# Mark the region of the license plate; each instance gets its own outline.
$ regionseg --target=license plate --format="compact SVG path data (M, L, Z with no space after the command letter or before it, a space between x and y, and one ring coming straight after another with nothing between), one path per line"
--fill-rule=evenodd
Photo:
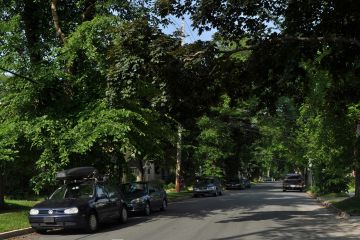
M44 217L44 223L51 223L55 222L55 221L54 217Z

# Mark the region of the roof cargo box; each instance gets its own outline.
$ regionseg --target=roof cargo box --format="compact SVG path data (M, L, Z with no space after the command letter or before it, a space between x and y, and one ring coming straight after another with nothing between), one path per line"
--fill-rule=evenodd
M91 178L96 176L97 174L97 169L93 167L75 167L77 168L73 168L66 170L61 171L56 174L56 179L59 180L78 180L86 178Z

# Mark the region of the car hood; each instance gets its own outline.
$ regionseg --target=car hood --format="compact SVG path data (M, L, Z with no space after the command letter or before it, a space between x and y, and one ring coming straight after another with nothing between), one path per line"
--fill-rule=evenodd
M225 184L240 184L240 182L238 181L230 181Z
M216 186L214 184L210 183L198 183L194 185L196 186L194 187L200 188L204 188Z
M89 199L84 199L68 198L70 199L55 200L49 199L39 203L34 206L34 208L63 208L76 207L80 207L87 204Z
M132 200L144 197L145 197L147 196L141 193L135 193L133 194L126 194L125 197L125 201L127 202L131 202Z

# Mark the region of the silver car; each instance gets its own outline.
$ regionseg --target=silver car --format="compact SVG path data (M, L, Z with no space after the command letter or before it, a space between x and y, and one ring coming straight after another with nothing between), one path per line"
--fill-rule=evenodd
M221 182L219 178L215 177L200 177L202 178L197 178L193 188L193 196L195 197L207 195L211 195L215 196L222 195L223 190Z

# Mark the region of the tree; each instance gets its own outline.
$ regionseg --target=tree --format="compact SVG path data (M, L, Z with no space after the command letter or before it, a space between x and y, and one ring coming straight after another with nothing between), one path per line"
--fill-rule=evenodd
M252 87L249 91L258 97L260 104L272 113L276 110L276 101L283 96L290 96L298 106L303 103L310 90L310 80L305 70L301 66L304 61L314 61L318 56L318 52L329 52L320 62L319 69L327 71L331 74L331 87L324 98L327 105L335 106L336 112L331 112L344 120L347 110L347 106L352 106L357 103L359 96L358 83L353 76L357 75L359 70L358 66L360 46L359 37L360 16L359 11L359 5L355 0L339 1L285 1L281 0L273 1L247 1L234 3L230 1L189 1L183 3L168 1L159 5L159 12L166 16L168 12L180 15L188 13L194 22L194 27L200 31L216 28L222 38L231 40L239 45L234 50L224 52L224 56L230 56L234 53L246 50L252 50L251 55L248 59L246 69L239 76L244 76ZM247 39L246 46L239 44L243 38ZM360 189L360 180L356 184L356 189ZM360 190L356 190L356 197L360 196ZM358 164L353 164L359 173ZM353 159L353 163L357 162L357 155ZM358 153L357 146L354 153ZM359 175L355 179L360 179Z

